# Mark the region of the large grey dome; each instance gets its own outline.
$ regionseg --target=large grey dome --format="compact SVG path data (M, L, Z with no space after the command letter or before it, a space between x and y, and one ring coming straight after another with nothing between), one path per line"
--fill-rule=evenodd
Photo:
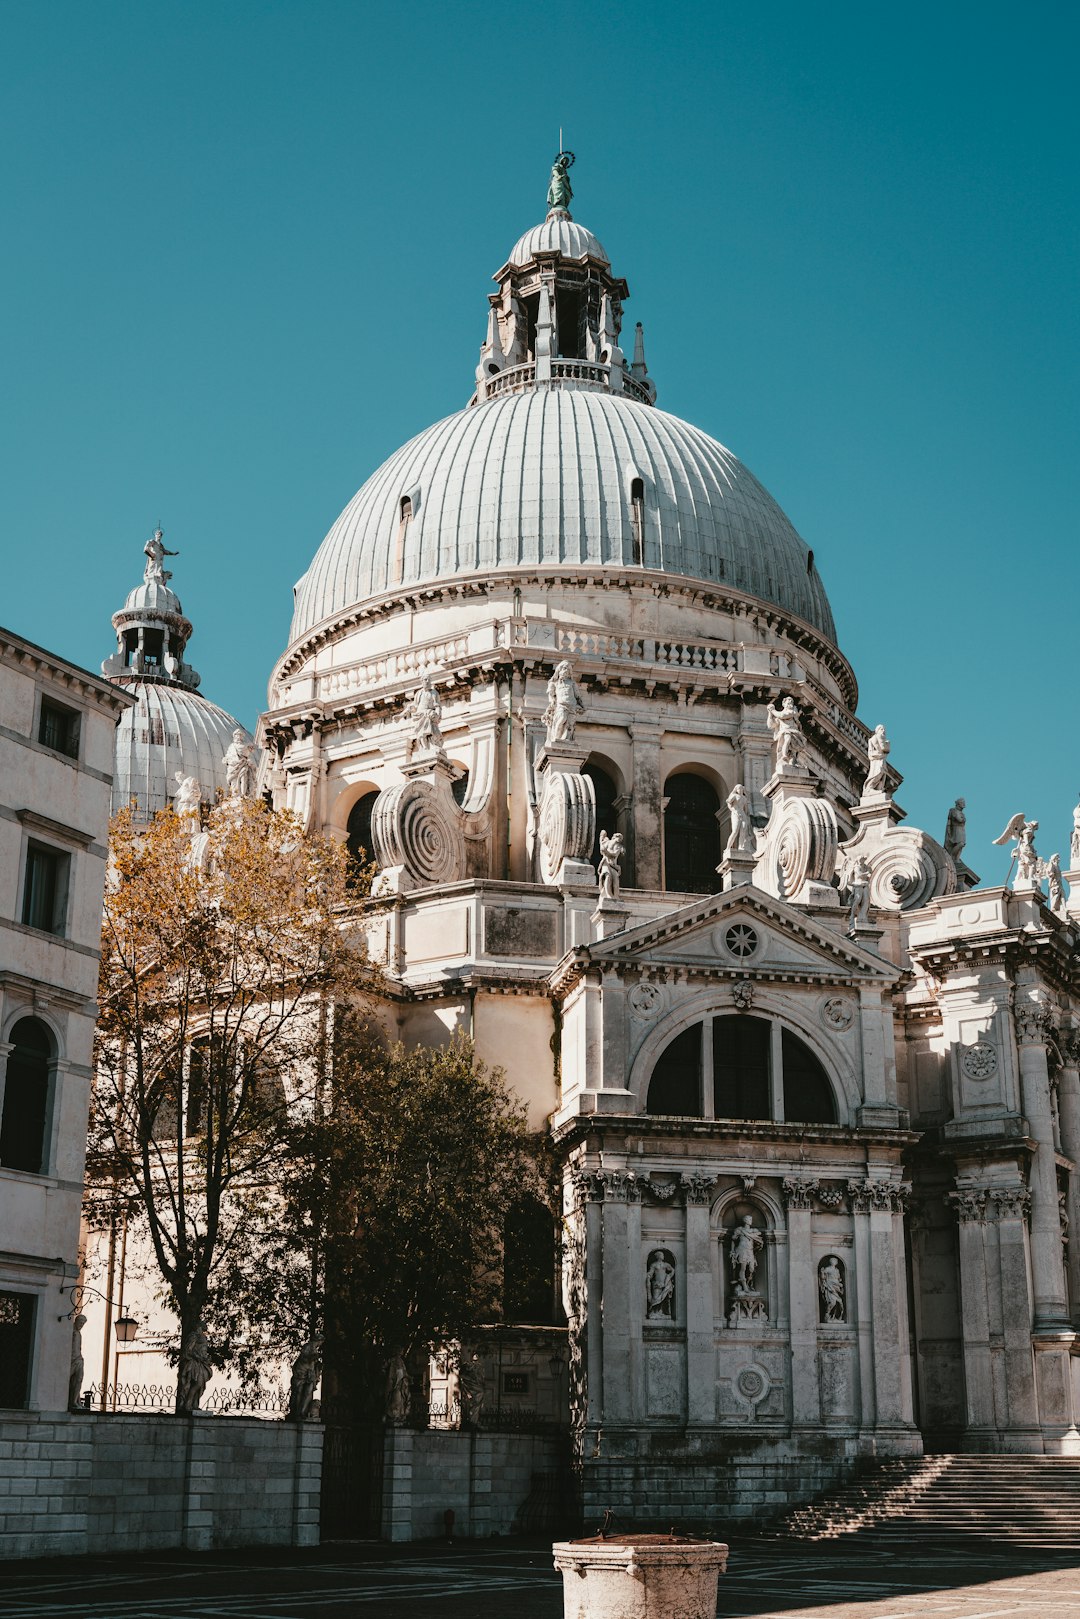
M200 694L182 687L145 680L128 684L137 704L124 712L117 727L116 762L113 795L114 810L135 800L140 817L148 817L171 803L176 787L174 772L198 778L205 798L212 802L217 789L227 789L227 774L223 760L239 722Z
M516 569L637 566L721 584L777 605L836 641L832 612L808 548L773 498L731 453L701 430L669 414L614 393L579 387L548 387L498 395L439 422L399 449L365 483L334 524L295 591L292 642L372 597L437 580ZM644 551L636 557L633 486L641 479Z

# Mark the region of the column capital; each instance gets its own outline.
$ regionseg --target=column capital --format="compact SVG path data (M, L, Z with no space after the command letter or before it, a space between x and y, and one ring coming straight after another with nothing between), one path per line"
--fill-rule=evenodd
M702 1172L681 1175L681 1182L687 1205L707 1205L711 1200L711 1191L716 1179L716 1175Z
M788 1177L783 1180L782 1187L785 1206L789 1210L811 1210L813 1206L813 1199L819 1188L818 1179L797 1177Z
M875 1179L866 1177L861 1180L849 1180L847 1184L854 1213L878 1212L903 1213L911 1190L911 1182L888 1179Z
M947 1206L952 1208L961 1222L985 1223L987 1194L985 1190L976 1188L959 1188L946 1194L943 1200Z

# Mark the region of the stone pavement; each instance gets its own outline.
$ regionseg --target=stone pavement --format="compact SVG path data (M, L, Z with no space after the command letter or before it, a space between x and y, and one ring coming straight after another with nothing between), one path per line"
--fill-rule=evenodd
M161 1553L135 1557L8 1564L0 1568L0 1614L5 1619L262 1619L512 1619L562 1619L561 1582L552 1569L548 1545L531 1542L454 1546L329 1546L313 1552L205 1554ZM718 1619L1080 1619L1080 1549L1074 1560L970 1548L929 1553L864 1551L853 1545L803 1546L743 1541L733 1544L729 1575L721 1579Z

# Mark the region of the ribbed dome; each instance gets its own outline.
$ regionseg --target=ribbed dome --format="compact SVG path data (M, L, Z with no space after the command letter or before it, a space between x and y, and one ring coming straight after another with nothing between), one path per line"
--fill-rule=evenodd
M518 239L507 261L513 265L523 265L534 259L538 253L559 252L565 257L576 260L587 256L608 264L608 256L596 237L588 230L565 215L556 213L551 215L541 224L535 226Z
M644 567L715 582L776 604L813 625L835 644L835 627L825 592L806 546L775 501L730 452L697 428L662 411L602 391L540 388L489 400L439 422L403 446L366 482L334 524L296 590L291 639L381 593L440 579L512 569L636 565L631 482L640 477L644 488ZM410 496L413 517L403 526L400 506ZM404 547L400 573L395 559L401 539Z
M180 687L141 681L125 686L137 699L136 706L125 711L117 727L116 766L113 794L114 810L136 799L140 815L148 817L171 802L176 786L173 775L177 770L197 778L202 785L204 798L212 801L218 788L226 789L227 777L223 759L239 723L221 708L194 692Z
M182 608L178 596L166 585L159 580L152 578L137 585L128 595L121 611L125 613L156 614L168 614L182 616Z

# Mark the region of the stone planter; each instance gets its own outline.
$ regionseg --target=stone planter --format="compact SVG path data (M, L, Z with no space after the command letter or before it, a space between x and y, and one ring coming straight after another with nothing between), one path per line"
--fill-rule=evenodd
M631 1534L557 1543L553 1547L555 1565L564 1575L564 1619L716 1619L718 1576L726 1567L728 1547L720 1543L670 1535Z

